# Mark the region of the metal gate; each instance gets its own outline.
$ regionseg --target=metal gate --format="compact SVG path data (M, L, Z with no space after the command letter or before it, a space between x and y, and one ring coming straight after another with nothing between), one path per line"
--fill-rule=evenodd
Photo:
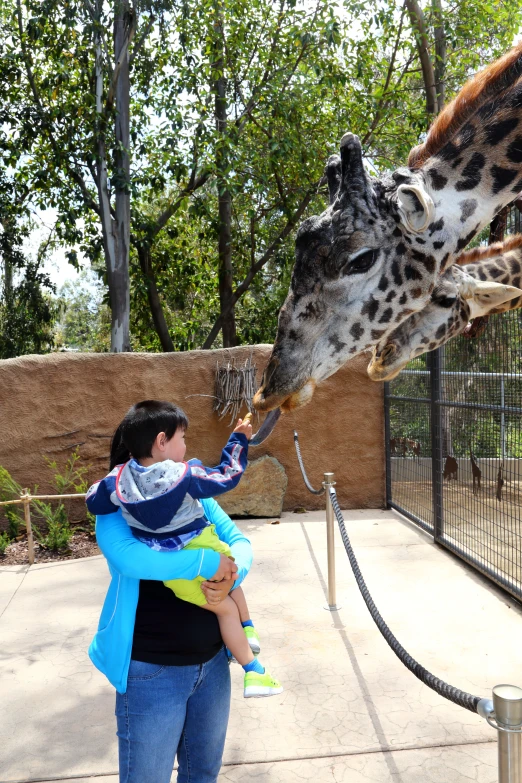
M440 349L416 359L385 388L386 423L387 503L431 533L436 540L516 596L522 599L522 435L522 310L490 318L484 333L473 339L457 337Z

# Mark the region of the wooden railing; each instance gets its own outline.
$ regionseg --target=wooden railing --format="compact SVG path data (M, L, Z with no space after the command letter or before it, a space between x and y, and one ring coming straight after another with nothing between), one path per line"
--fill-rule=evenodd
M28 544L28 561L30 565L34 564L34 540L32 528L30 504L34 500L53 500L77 498L85 498L86 494L82 493L57 495L31 495L27 489L18 499L16 499L0 502L0 506L17 505L24 505L24 515L26 527Z

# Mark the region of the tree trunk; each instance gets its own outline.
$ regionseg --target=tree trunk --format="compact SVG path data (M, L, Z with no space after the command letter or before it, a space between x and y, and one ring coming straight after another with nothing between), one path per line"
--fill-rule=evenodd
M150 261L150 248L141 246L138 251L140 266L145 278L147 286L147 294L153 320L162 348L163 352L173 352L175 349L168 329L160 299Z
M218 134L216 156L218 198L219 232L218 248L219 268L218 273L220 305L221 313L225 313L222 324L223 343L224 347L231 347L237 344L236 326L234 308L227 307L233 293L232 247L231 243L232 197L226 182L228 160L227 141L227 104L226 93L227 81L224 74L224 34L222 4L219 0L216 4L216 21L214 25L215 45L215 59L212 66L215 77L213 88L215 97L215 121Z
M129 116L130 91L129 76L128 49L125 49L116 87L115 100L116 109L115 132L116 143L114 188L115 192L115 218L113 226L115 250L114 259L114 267L111 271L111 303L112 315L111 338L111 352L130 351L130 335L129 331L130 309L129 253L130 241L130 166L129 155L130 139ZM131 16L129 0L115 0L114 43L116 65L124 47Z

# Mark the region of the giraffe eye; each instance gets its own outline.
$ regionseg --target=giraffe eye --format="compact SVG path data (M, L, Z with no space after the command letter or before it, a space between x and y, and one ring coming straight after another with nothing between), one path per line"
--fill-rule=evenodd
M366 272L374 264L377 259L378 253L375 249L366 248L361 251L359 251L357 255L351 257L345 265L344 264L343 274L348 275Z

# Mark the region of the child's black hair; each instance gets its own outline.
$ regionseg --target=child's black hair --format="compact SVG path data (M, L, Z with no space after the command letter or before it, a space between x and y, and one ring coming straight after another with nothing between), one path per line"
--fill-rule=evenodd
M152 447L157 435L164 431L169 441L178 429L188 429L188 418L182 409L172 403L154 400L146 400L137 403L131 407L114 433L111 444L110 457L110 469L129 460L131 456L136 459L144 458L152 456Z

